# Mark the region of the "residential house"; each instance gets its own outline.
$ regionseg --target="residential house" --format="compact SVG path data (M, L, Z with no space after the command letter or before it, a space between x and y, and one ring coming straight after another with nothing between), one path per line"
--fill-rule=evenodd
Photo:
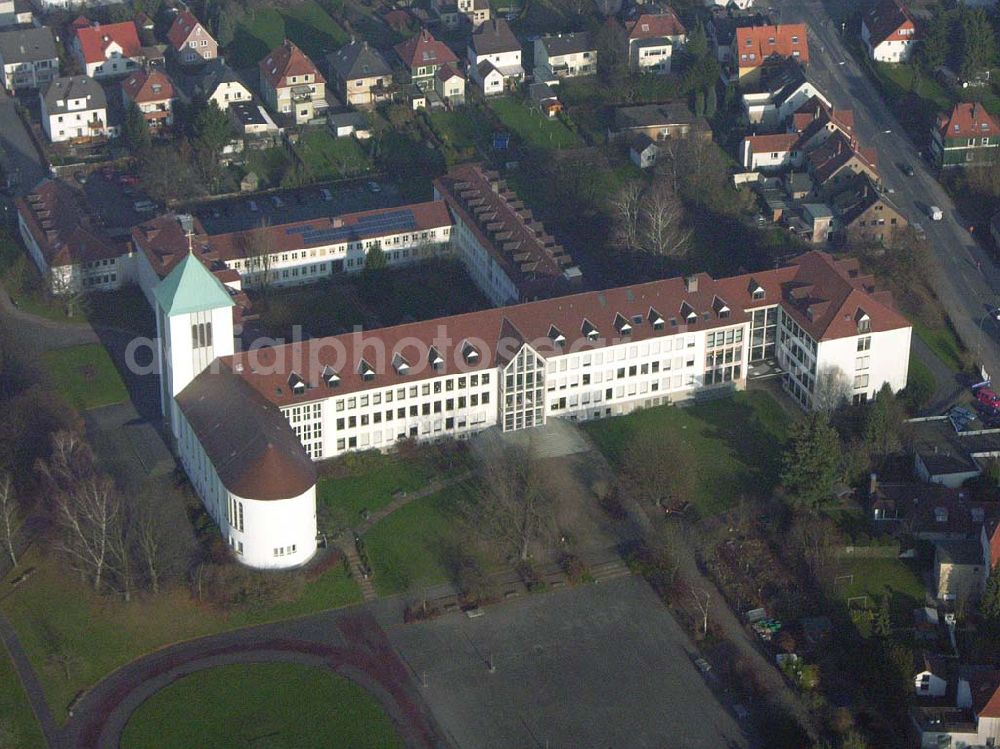
M460 27L463 23L469 24L474 28L490 19L491 15L489 0L431 0L431 10L435 13L446 28L453 29Z
M366 108L391 98L392 72L390 66L379 52L365 41L354 41L327 56L329 74L335 78L339 95L344 103L351 106Z
M58 295L83 291L117 289L130 277L128 250L115 243L103 232L98 221L92 219L81 193L68 183L57 179L44 179L27 195L16 200L19 233L31 259L46 282L51 293Z
M872 148L861 148L855 139L849 138L839 130L831 135L824 143L810 151L807 157L807 167L816 187L829 194L833 194L860 172L867 174L873 183L880 186L881 180L877 166L877 152Z
M435 91L440 99L452 106L458 106L465 103L465 92L466 80L464 75L451 65L444 65L439 67L435 75Z
M0 28L25 27L31 27L35 22L34 13L31 5L24 0L0 0Z
M139 41L135 24L131 21L111 24L103 24L80 17L73 23L74 35L72 46L73 52L87 76L98 79L125 75L142 67L146 59Z
M175 58L182 66L199 64L218 58L218 42L189 10L183 10L175 15L168 32L168 39Z
M938 609L930 606L923 606L913 610L913 616L914 628L913 626L914 638L919 642L937 642L939 635L939 626L940 622Z
M40 94L42 128L52 143L101 137L114 134L108 127L107 104L105 92L97 81L87 76L57 77Z
M918 41L915 22L909 11L901 0L879 0L874 7L862 17L861 37L870 57L877 61L893 63L905 62L909 60Z
M537 82L529 85L528 90L528 98L539 110L543 114L548 118L553 118L563 111L563 106L552 86L546 83Z
M351 135L360 140L370 138L371 123L363 113L358 111L349 111L328 115L330 129L337 138L351 136Z
M950 417L946 415L905 422L906 441L911 447L914 457L914 470L919 480L952 488L959 487L967 480L982 474L982 464L985 459L1000 457L1000 433L996 430L960 430Z
M727 65L731 59L732 50L737 30L741 28L746 28L772 24L770 16L759 13L745 13L735 12L731 9L726 12L716 12L712 14L705 27L710 46L715 50L717 59L720 65Z
M818 97L813 97L794 113L788 123L788 131L798 134L802 151L808 152L822 145L831 136L838 131L848 138L854 140L854 116L852 110L837 110L826 104Z
M838 217L843 237L850 244L875 242L888 245L892 244L896 234L907 226L907 220L867 173L862 172L857 174L844 184L842 188L830 198Z
M325 94L326 81L314 64L292 41L285 39L282 44L266 56L259 64L262 97L273 111L290 117L295 124L305 124L327 110Z
M614 110L613 125L608 134L609 140L632 139L641 134L646 134L652 139L658 141L670 138L700 138L704 140L711 140L711 130L706 118L696 116L684 102L672 102L670 103L619 107Z
M522 47L504 19L492 19L484 23L473 32L468 45L467 54L468 67L470 76L485 95L494 95L502 93L510 87L515 86L524 79L524 71L522 65ZM501 77L501 86L497 86L497 72Z
M968 489L946 487L941 485L916 482L879 483L873 474L874 489L870 491L870 512L876 526L880 531L895 535L905 534L922 541L961 540L980 537L983 527L994 527L1000 519L1000 503L993 500L974 500Z
M544 37L534 40L534 76L536 81L540 81L587 76L597 74L597 51L589 32L577 32Z
M43 27L0 32L0 82L5 90L13 93L25 89L43 87L59 74L59 60L51 30Z
M741 144L740 151L740 160L745 170L752 172L784 170L800 166L805 155L800 149L798 135L793 133L779 133L766 135L750 136L745 137Z
M208 102L214 102L222 111L226 111L232 104L250 102L254 99L250 89L233 69L226 64L223 59L217 58L209 63L194 76L190 78L189 95L201 94Z
M962 102L955 105L951 112L939 114L935 126L932 130L931 151L938 166L943 167L974 165L995 162L997 155L997 148L1000 144L1000 125L995 117L989 113L980 102Z
M984 591L989 570L989 547L984 532L980 538L939 541L935 543L934 570L934 595L941 601L973 602L978 600Z
M746 120L760 132L776 129L804 105L814 99L830 107L830 103L823 93L807 78L804 68L796 61L790 58L764 68L762 72L758 90L747 90L742 95L742 105Z
M948 686L948 669L946 660L941 656L932 654L924 651L917 666L918 670L914 678L914 689L916 696L926 698L944 697Z
M686 44L687 36L686 29L672 8L664 6L655 12L644 10L625 22L627 38L629 67L634 72L648 72L669 73L673 47L681 48Z
M800 201L817 196L814 184L809 174L804 172L787 172L781 178L784 189L789 198L794 201Z
M954 706L937 704L918 705L911 710L911 721L918 736L920 749L939 749L943 747L977 749L1000 745L1000 676L994 668L960 666Z
M825 244L833 239L835 217L831 208L826 203L812 202L803 202L800 207L800 217L805 231L799 233L804 240L814 244Z
M731 50L731 65L734 69L735 77L742 82L752 80L759 75L765 64L781 58L791 58L804 65L809 63L809 53L807 31L805 24L782 24L737 28Z
M238 133L244 137L245 144L250 147L264 148L275 143L280 131L277 125L263 106L251 100L228 103L228 113L235 126Z
M438 68L444 65L454 65L458 63L458 58L447 45L435 39L429 31L422 29L419 33L408 40L395 46L394 50L410 74L412 83L425 92L434 89L434 77Z
M123 100L126 106L133 102L142 113L151 133L173 125L173 105L175 98L174 86L167 74L158 70L149 71L139 71L130 75L123 80L122 87Z
M648 135L640 134L635 140L630 147L630 160L641 169L646 169L655 166L660 148Z

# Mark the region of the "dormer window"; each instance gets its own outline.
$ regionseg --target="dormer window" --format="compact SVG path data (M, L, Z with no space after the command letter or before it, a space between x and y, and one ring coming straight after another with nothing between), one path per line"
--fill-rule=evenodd
M428 362L435 371L439 371L443 369L445 361L435 347L431 347L428 356Z
M322 376L323 380L329 388L334 388L340 385L340 377L332 367L328 366L323 369Z
M752 279L751 280L748 289L753 300L758 301L765 299L766 294L765 290L762 286Z
M632 328L631 324L627 318L618 313L615 318L614 324L615 328L619 333L621 335L630 335Z
M560 346L564 345L566 339L559 329L552 325L549 330L548 336L556 345Z
M479 362L480 358L480 352L471 344L466 341L463 346L462 353L464 360L469 364L474 364Z
M600 335L598 330L590 321L585 319L581 327L581 331L588 341L596 341Z
M648 318L654 330L664 330L665 321L658 311L651 307L650 308L648 314Z
M306 384L302 377L293 371L288 378L288 385L294 394L303 394L306 390Z
M724 300L717 296L713 299L713 308L719 319L729 319L731 310Z
M857 323L857 332L860 334L866 334L871 332L870 318L860 307L855 318Z
M362 359L359 365L358 372L364 381L372 381L375 377L375 371L371 365L366 360Z
M410 364L401 354L397 353L393 355L392 365L398 375L404 375L408 374L410 368Z

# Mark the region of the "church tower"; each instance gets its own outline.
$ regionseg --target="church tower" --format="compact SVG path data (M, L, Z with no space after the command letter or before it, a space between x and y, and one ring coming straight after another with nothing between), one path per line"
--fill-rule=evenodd
M231 307L235 304L225 286L190 252L162 281L155 289L159 371L161 378L161 409L165 420L176 438L176 395L217 358L234 354L234 339Z

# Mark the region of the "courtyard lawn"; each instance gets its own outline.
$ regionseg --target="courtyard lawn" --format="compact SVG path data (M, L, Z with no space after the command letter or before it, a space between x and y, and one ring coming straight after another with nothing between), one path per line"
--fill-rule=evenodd
M310 177L315 180L335 179L364 173L370 169L370 163L361 145L352 137L336 138L327 128L318 128L306 132L295 147Z
M439 493L417 499L380 521L364 537L364 544L374 572L373 584L380 595L388 595L444 582L449 579L449 555L470 534L462 529L461 504L474 490L472 484L456 484Z
M558 118L549 119L519 99L506 97L490 100L489 105L503 124L515 133L526 145L543 149L555 149L572 148L580 145L580 141L574 133Z
M691 468L699 477L697 494L690 500L702 516L725 511L742 496L768 493L776 483L781 459L780 447L787 438L791 417L768 392L754 390L687 406L664 406L642 410L629 415L588 422L583 426L614 467L620 467L630 441L640 430L681 435L692 453L694 464Z
M281 663L220 666L189 675L153 695L133 714L125 728L121 743L122 749L183 749L199 746L221 749L250 747L350 747L354 749L402 747L390 719L372 695L349 680L321 668Z
M6 229L0 228L0 282L21 311L60 322L86 322L81 318L67 318L65 306L46 295L43 286L43 281L37 269L22 247Z
M36 720L8 653L4 648L0 647L0 684L4 685L0 692L0 746L21 749L42 749L46 746L42 732Z
M87 344L53 351L45 353L45 364L55 389L63 395L70 404L81 411L121 402L128 398L128 394L120 376L106 350L99 344Z
M853 574L853 580L841 580L837 586L837 594L846 603L849 599L862 596L868 596L867 603L869 607L876 607L882 595L886 593L890 594L890 602L893 618L898 624L909 623L910 612L913 608L923 604L925 597L925 587L912 561L893 558L875 558L873 559L851 559L846 561L838 571L839 575Z
M320 6L315 0L302 0L296 3L277 6L262 6L249 12L238 22L233 41L226 50L226 60L235 68L256 67L263 58L287 38L299 46L306 55L316 62L320 61L326 53L340 47L349 41L348 35Z
M35 567L34 573L0 602L0 607L12 622L40 678L56 720L64 721L69 703L80 690L89 687L115 669L148 652L173 643L242 626L303 615L360 602L360 592L339 564L308 583L299 601L256 609L238 609L228 613L195 600L183 587L163 591L159 596L140 596L125 604L117 596L96 594L60 564L54 554L42 554L37 548L22 560L23 569Z

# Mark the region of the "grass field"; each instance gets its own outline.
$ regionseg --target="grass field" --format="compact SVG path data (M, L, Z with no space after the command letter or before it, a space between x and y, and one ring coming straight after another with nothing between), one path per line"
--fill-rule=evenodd
M944 363L956 371L962 371L966 368L965 348L950 325L946 324L941 327L932 328L914 318L911 322L915 334L923 340L926 345L933 350Z
M916 569L911 562L893 558L885 559L850 559L839 569L839 575L853 574L853 581L845 582L838 587L837 593L845 603L849 598L867 595L869 606L876 606L882 595L888 592L890 596L890 605L894 621L899 625L910 624L909 616L913 608L923 603L925 595L925 588Z
M198 746L216 749L241 749L245 747L350 747L354 749L378 749L402 746L389 717L371 695L351 681L320 668L279 663L219 666L187 676L148 699L132 716L124 730L121 745L124 749L185 749Z
M49 297L44 293L42 279L38 271L21 246L7 230L0 228L0 279L9 295L14 300L21 311L60 322L74 322L74 319L67 317L65 307ZM78 322L85 322L82 318Z
M449 579L449 554L462 543L468 531L463 532L459 506L472 489L467 483L449 487L439 493L418 499L396 511L377 524L363 538L374 572L374 585L380 595L388 595L443 582Z
M337 138L326 128L308 130L295 147L306 166L311 178L317 180L340 178L363 173L370 169L370 163L363 149L355 139L350 137Z
M315 62L322 60L325 54L340 47L349 40L348 35L314 0L303 0L295 4L272 7L261 7L248 13L238 22L233 41L226 50L226 61L235 68L255 67L273 49L280 45L285 38L289 38L308 56Z
M570 148L580 145L580 140L560 119L549 119L536 110L528 107L525 103L519 100L505 97L491 100L489 105L504 125L515 133L526 145L544 149L555 149Z
M0 685L4 685L0 690L0 747L15 749L43 749L46 744L8 654L4 648L0 646Z
M360 602L360 592L341 566L335 567L307 584L299 601L253 610L238 610L229 614L193 600L186 589L169 590L156 597L140 597L127 604L115 597L97 595L61 566L53 556L35 552L22 559L23 568L34 567L36 571L28 580L4 598L0 606L12 622L39 675L56 719L65 720L65 709L78 691L94 683L115 669L154 649L176 642L237 627L301 615Z
M428 118L435 133L445 143L460 151L474 147L476 143L486 139L492 129L487 119L479 109L468 106L449 111L442 110L429 112Z
M106 350L99 344L86 344L45 353L45 364L55 389L63 395L71 405L80 410L87 410L124 401L128 394L119 374Z
M751 391L684 407L664 406L642 410L629 415L585 423L585 429L613 465L620 466L626 449L633 436L642 431L681 435L691 452L694 464L691 468L699 477L697 494L690 500L701 515L710 515L727 509L742 495L758 495L768 491L776 484L781 456L780 445L786 440L790 418L772 396L762 391Z

